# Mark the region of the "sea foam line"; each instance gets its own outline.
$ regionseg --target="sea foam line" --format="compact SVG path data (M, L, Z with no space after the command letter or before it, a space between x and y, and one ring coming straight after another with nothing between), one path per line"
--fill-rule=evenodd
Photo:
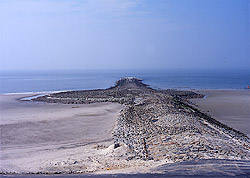
M15 95L26 94L30 94L34 95L38 94L42 94L47 93L45 94L57 93L61 92L74 91L72 90L63 90L61 91L49 91L35 92L27 92L13 93L1 93L0 95Z

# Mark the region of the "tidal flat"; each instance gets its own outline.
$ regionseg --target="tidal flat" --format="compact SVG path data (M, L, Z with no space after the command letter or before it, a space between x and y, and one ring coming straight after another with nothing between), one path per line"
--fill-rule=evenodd
M215 119L189 101L198 97L197 101L205 96L201 93L190 91L164 90L155 90L142 83L141 79L133 78L125 78L116 82L116 86L106 89L65 92L50 94L33 99L34 102L16 100L28 95L1 95L1 172L8 174L15 173L20 174L35 173L39 174L104 173L163 173L165 169L160 169L165 164L177 165L185 162L207 160L227 160L234 165L236 160L245 163L243 174L249 173L250 147L249 137L241 131L235 130L233 124L229 126L223 122ZM197 173L200 168L196 166L186 168ZM218 166L214 171L221 171Z

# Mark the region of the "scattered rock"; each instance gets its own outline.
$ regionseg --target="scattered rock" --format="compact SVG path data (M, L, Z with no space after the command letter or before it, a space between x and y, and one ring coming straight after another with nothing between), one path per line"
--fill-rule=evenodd
M249 139L246 135L227 126L194 108L190 105L188 99L193 98L200 98L204 96L191 91L163 90L156 90L143 83L141 79L130 77L128 78L123 78L117 81L115 86L107 89L62 92L36 98L36 101L71 104L76 104L106 102L117 102L124 105L124 109L120 111L119 117L117 120L117 128L113 134L114 142L113 148L117 149L123 144L127 146L127 150L123 155L119 154L119 157L123 157L126 160L138 159L145 160L167 160L171 162L179 162L184 160L207 159L213 158L222 159L241 159L250 160L250 145Z

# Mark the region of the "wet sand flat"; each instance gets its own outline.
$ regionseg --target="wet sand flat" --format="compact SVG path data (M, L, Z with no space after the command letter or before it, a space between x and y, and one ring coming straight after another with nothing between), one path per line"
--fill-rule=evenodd
M27 95L0 95L0 112L1 116L0 125L0 132L1 140L0 144L1 158L1 170L6 171L39 170L35 165L39 166L42 161L51 161L55 157L64 157L70 154L74 155L74 150L72 150L66 154L62 155L62 150L75 148L93 143L106 142L112 139L112 134L117 116L122 107L120 104L114 103L103 103L74 105L66 104L39 103L27 101L19 101L18 98L27 97Z
M198 112L193 113L193 109L182 103L188 101L173 95L182 96L183 93L169 92L151 90L137 80L133 82L131 78L120 80L128 83L123 83L111 89L69 92L49 95L37 101L48 101L52 103L21 102L15 99L26 96L1 96L1 147L0 170L4 173L54 173L58 174L85 173L111 173L112 171L142 173L157 171L157 167L163 164L197 159L244 160L249 160L248 139L234 132L227 133L227 129L218 127L210 118L203 119ZM222 97L216 108L220 115L226 107L227 101ZM122 105L111 103L96 103L100 101L126 102ZM136 104L131 107L131 97L137 97ZM61 104L64 103L85 103L93 100L94 104ZM214 91L202 91L207 93L206 101L212 96L208 94ZM246 98L244 93L240 100L236 97L242 105L242 99ZM183 92L189 97L193 92ZM215 106L218 98L210 105ZM150 155L150 159L142 159ZM245 108L242 113L249 111ZM174 111L179 113L170 115ZM205 106L204 111L209 111ZM237 114L238 110L232 113ZM165 169L159 171L163 173ZM221 104L222 100L226 103ZM112 130L114 133L112 139Z
M250 121L250 90L210 90L206 91L200 91L198 92L206 95L206 97L201 99L200 98L192 99L190 100L192 101L197 105L200 110L211 115L212 117L221 122L246 134L250 137L250 129L249 125Z

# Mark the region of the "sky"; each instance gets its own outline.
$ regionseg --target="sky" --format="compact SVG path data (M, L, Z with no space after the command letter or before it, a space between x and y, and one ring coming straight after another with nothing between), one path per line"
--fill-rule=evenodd
M0 70L62 70L116 69L250 69L250 0L0 0Z

